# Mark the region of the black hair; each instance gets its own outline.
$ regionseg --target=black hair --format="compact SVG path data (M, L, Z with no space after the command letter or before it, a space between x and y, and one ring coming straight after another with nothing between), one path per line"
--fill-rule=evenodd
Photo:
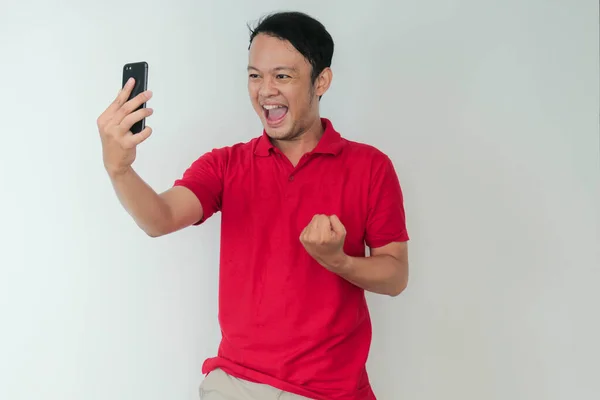
M314 18L306 14L299 12L278 12L266 16L261 19L254 29L249 26L250 32L250 45L258 34L266 34L290 42L304 57L312 65L312 83L314 83L323 70L331 66L334 49L334 42L331 36L323 24Z

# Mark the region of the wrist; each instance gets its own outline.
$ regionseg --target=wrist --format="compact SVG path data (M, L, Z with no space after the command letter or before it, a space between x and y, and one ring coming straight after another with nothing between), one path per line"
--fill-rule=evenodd
M347 274L352 270L353 266L353 258L345 253L343 253L331 262L328 266L330 270L338 274Z
M111 180L117 180L127 175L134 170L131 168L133 167L129 166L125 168L116 168L106 167L106 170Z

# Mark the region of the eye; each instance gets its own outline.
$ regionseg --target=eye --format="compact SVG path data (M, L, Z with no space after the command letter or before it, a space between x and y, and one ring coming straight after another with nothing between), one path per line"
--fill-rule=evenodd
M257 74L249 74L249 79L258 79L259 77L259 75Z
M276 78L279 79L287 79L291 78L290 76L283 74L280 74L276 75Z

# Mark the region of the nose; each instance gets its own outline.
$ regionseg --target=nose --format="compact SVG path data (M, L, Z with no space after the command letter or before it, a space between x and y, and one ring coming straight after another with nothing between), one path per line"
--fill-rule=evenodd
M275 85L275 82L270 78L266 78L262 80L259 90L259 93L262 98L266 98L271 97L277 95L278 91Z

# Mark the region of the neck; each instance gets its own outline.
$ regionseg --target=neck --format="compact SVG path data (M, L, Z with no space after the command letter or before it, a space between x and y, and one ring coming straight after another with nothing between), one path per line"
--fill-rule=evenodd
M305 130L292 140L275 141L274 144L291 162L295 166L303 155L313 150L317 145L323 134L324 130L320 118L316 118L314 122Z

